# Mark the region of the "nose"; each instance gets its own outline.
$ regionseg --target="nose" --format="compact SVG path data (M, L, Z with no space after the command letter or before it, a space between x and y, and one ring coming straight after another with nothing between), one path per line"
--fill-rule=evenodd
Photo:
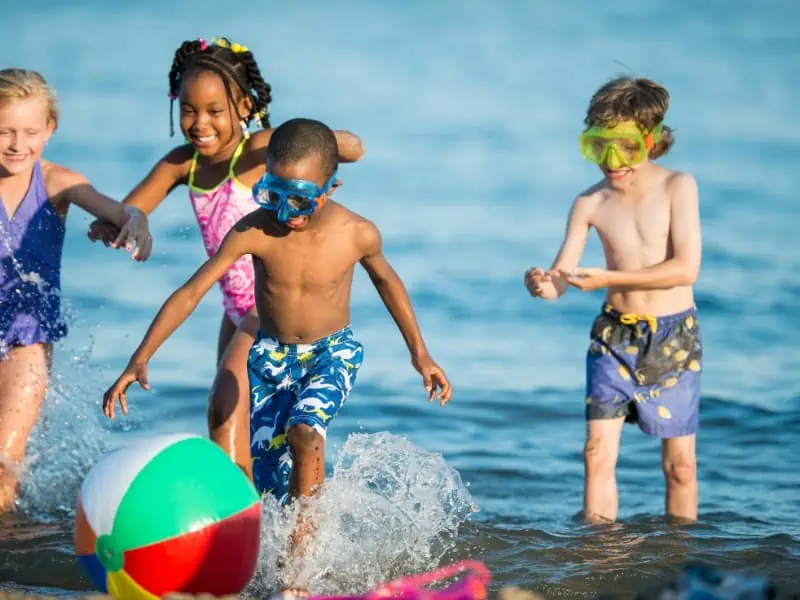
M22 147L22 140L23 140L21 132L13 132L11 135L11 141L9 147L9 149L15 152L19 151Z
M280 222L285 222L289 220L292 216L290 209L285 202L282 202L279 208L277 217Z
M210 121L210 117L208 115L200 114L196 114L193 118L188 129L196 133L205 133L204 129L205 129Z
M627 166L621 155L613 145L609 145L605 159L605 163L607 167L613 170L620 169Z

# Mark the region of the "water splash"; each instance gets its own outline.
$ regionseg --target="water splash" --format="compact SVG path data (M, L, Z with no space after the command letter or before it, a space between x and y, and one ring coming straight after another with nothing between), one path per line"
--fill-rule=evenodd
M78 319L68 302L62 301L71 331L70 335L56 345L49 388L38 420L29 438L25 460L21 468L19 508L28 516L38 521L49 521L74 517L76 496L85 476L102 455L120 444L118 433L139 429L142 419L133 416L117 421L110 428L101 410L102 393L107 382L100 367L91 361L94 344L93 327L83 319Z
M378 583L411 573L435 568L446 552L454 547L458 530L478 509L457 471L446 464L441 454L430 453L414 446L407 438L383 432L375 434L351 434L339 453L333 471L322 493L312 501L309 511L317 525L316 536L299 568L295 582L311 588L315 594L348 593L364 593ZM288 539L297 515L297 508L280 508L271 496L264 501L261 557L256 575L247 591L256 594L269 593L279 586L287 573L277 565L287 562Z
M91 465L107 448L102 430L98 425L97 390L91 386L93 379L89 360L94 344L90 324L84 319L79 319L73 305L63 297L59 288L51 286L35 271L27 272L15 255L9 231L0 223L0 237L7 255L3 268L13 270L24 285L10 292L24 300L25 296L40 296L45 303L57 300L60 306L59 320L71 330L72 334L55 345L53 366L46 396L42 404L40 415L29 437L24 462L16 467L20 478L21 495L17 503L25 514L46 520L62 514L73 515L77 488Z

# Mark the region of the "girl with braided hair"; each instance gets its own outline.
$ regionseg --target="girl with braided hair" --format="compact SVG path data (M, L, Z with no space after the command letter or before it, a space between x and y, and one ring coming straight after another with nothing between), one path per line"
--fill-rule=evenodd
M202 39L184 41L176 51L169 75L170 123L173 135L172 105L179 101L180 128L187 142L166 154L124 200L124 204L133 205L149 215L178 185L186 185L209 258L216 253L229 230L243 217L258 208L250 190L265 172L266 149L273 131L269 126L268 107L271 100L271 87L263 78L253 55L246 47L223 38L215 38L210 43ZM249 441L249 385L246 365L249 352L258 330L254 293L254 272L251 256L243 256L219 280L223 296L224 312L218 338L218 370L209 399L208 420L211 439L221 446L246 473L251 476ZM335 131L341 162L356 162L363 153L360 138L346 131ZM107 244L115 239L116 227L98 219L90 225L89 238ZM261 128L250 134L249 127L253 120Z

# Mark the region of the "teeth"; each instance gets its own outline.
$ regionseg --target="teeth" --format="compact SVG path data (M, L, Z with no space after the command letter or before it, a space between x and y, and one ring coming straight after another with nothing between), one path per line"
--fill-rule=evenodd
M207 142L209 142L213 140L215 136L211 135L212 136L198 136L197 135L196 140L202 143Z

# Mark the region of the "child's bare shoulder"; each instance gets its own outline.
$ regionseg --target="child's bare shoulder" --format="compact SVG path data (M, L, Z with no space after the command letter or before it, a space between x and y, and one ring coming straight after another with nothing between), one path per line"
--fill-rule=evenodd
M257 151L259 152L264 151L267 147L275 129L269 128L259 130L251 134L246 147L247 152Z
M671 196L680 195L684 193L697 193L697 183L695 178L692 174L687 172L664 169L664 182L665 188L669 191Z
M335 212L330 222L331 226L346 233L347 237L353 241L359 248L367 246L370 247L376 245L380 246L381 238L378 228L372 221L350 209L336 202L332 202L331 207Z
M234 225L233 230L239 234L251 236L254 238L261 237L265 234L269 236L280 232L277 222L272 212L257 208L244 216Z
M187 143L183 145L175 147L164 155L159 161L157 166L161 166L170 170L177 179L187 178L190 170L192 161L194 157L195 151L192 145Z
M345 226L356 226L361 223L369 223L369 220L354 211L334 200L330 200L329 203L330 213L330 217L329 221L332 226L340 227Z
M54 198L62 195L70 189L82 185L92 185L87 177L75 170L71 169L50 161L41 160L42 172L47 192L49 197Z
M599 181L577 195L573 201L572 208L573 214L580 214L588 218L594 211L609 195L609 189L607 184L603 181Z

